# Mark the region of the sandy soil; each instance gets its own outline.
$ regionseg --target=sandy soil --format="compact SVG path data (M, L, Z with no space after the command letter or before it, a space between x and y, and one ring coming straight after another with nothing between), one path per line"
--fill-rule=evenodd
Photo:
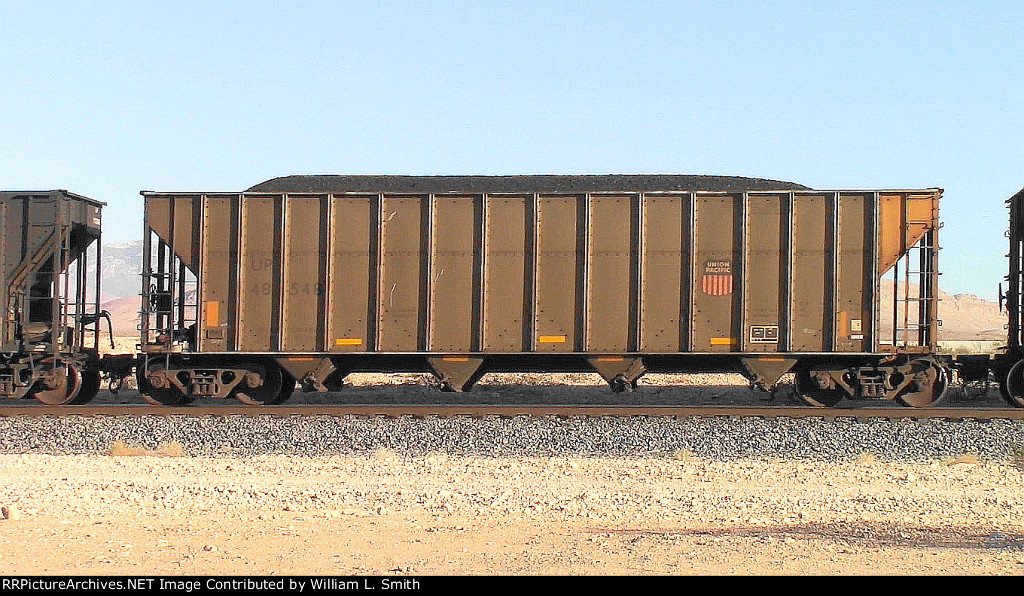
M385 452L369 458L186 458L172 445L159 456L131 456L139 451L117 445L110 456L0 455L0 504L10 508L11 519L0 520L0 565L6 574L887 574L1019 574L1024 572L1024 523L1018 514L1024 502L1024 473L1011 463L985 463L970 457L930 464L881 463L866 455L860 462L836 464L783 461L714 462L695 459L684 453L668 459L454 458L439 456L401 458Z

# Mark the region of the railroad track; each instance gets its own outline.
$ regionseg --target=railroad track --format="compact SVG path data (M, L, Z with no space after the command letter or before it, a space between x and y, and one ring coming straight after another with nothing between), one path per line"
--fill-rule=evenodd
M457 417L481 418L490 416L505 418L520 416L541 417L658 417L691 418L728 417L854 419L1020 420L1024 418L1024 409L1000 408L930 408L874 407L821 408L782 406L697 406L541 405L458 405L436 404L394 405L286 405L256 407L239 404L184 407L170 407L146 405L108 405L52 406L33 404L0 407L0 417L131 416L174 416L193 417L216 416L267 416L280 417L303 416L324 416L448 418Z

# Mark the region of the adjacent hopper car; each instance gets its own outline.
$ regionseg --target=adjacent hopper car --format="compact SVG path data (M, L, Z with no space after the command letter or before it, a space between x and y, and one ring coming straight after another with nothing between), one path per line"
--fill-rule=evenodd
M1012 405L1024 407L1024 349L1021 324L1024 306L1022 282L1022 258L1024 258L1024 188L1007 200L1009 211L1009 228L1007 234L1009 241L1007 288L1005 295L1000 291L1000 303L1005 299L1005 306L1008 313L1008 333L1007 344L1004 351L993 356L988 368L992 368L999 383L1001 393ZM967 371L971 378L981 378L987 375L986 366L973 366Z
M83 403L91 399L101 386L98 348L100 337L99 278L101 214L104 203L65 191L59 191L0 192L0 225L4 229L0 244L0 286L3 290L3 314L0 318L0 397L12 398L31 397L48 404ZM89 275L88 263L93 263L94 271Z
M942 395L949 377L945 362L935 355L937 320L937 241L940 189L815 191L792 183L746 178L687 176L554 176L458 177L299 176L275 179L237 193L146 192L141 349L137 369L140 391L153 403L181 405L200 397L234 397L248 403L279 404L299 385L308 390L333 390L352 372L432 371L448 391L465 391L490 371L596 371L616 390L630 390L644 372L740 371L760 387L772 387L785 373L795 372L798 392L810 404L829 407L844 398L895 399L912 406L927 406ZM884 284L893 285L895 300L882 304ZM881 325L883 307L893 321L887 331Z

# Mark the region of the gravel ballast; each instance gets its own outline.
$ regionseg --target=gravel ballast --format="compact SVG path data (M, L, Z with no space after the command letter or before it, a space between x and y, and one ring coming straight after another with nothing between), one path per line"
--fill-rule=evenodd
M871 455L881 460L926 462L970 454L989 460L1009 460L1024 446L1024 421L1006 421L856 420L729 418L563 418L553 417L361 418L350 416L126 416L0 417L0 453L105 454L116 442L151 450L163 444L179 443L185 454L195 456L248 456L282 454L303 456L370 455L384 449L406 457L437 453L461 456L555 456L670 457L685 454L710 459L770 458L843 461Z

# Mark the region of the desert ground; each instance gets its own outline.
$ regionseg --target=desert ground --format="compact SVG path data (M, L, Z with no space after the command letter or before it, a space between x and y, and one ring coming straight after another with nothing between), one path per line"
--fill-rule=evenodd
M0 520L1 561L6 574L325 574L329 575L598 574L1019 574L1024 571L1024 525L1018 513L1023 504L1024 466L963 457L929 463L886 463L868 455L847 464L770 460L708 461L682 453L661 459L571 458L400 457L385 451L366 457L297 458L285 456L201 458L182 457L180 446L168 445L150 452L118 444L105 456L0 455L0 497L11 518Z

